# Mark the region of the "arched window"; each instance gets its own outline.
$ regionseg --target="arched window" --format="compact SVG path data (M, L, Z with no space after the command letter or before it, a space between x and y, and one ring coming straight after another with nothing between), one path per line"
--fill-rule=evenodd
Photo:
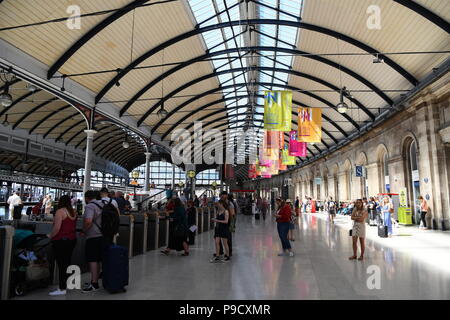
M418 170L417 155L416 143L414 140L411 144L410 149L410 156L411 170L413 171Z
M208 169L210 170L205 170L201 172L196 175L196 185L210 185L214 182L215 182L220 185L219 172L215 169Z
M173 165L168 162L158 161L150 162L150 184L154 184L156 187L163 188L167 185L172 185L172 175L174 170L174 183L177 184L180 182L185 182L186 178L186 173L178 167ZM136 171L140 172L138 180L139 185L143 186L145 179L145 164L144 164L130 171L130 179L132 179L131 173L136 170Z
M390 185L389 176L389 172L388 157L386 152L383 157L383 175L382 177L384 182L383 183L383 190L388 193L390 192Z
M405 174L406 184L409 196L408 199L409 205L414 209L413 222L418 224L420 220L420 217L418 213L420 205L417 199L420 194L419 167L417 155L417 145L415 141L412 137L408 137L405 141L403 149L403 154L405 161L405 167L406 171Z

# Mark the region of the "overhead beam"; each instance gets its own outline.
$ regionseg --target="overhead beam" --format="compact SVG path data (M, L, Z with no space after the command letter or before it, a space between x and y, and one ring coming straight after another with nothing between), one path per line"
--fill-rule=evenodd
M143 94L151 89L155 85L169 76L182 69L195 63L203 61L214 56L218 56L241 51L252 52L263 51L281 53L302 55L306 58L314 60L332 67L345 73L356 79L371 89L391 106L394 102L380 89L364 77L358 74L352 70L320 56L312 55L306 52L298 50L286 48L257 46L255 47L247 47L226 49L210 53L190 59L167 71L150 82L135 94L124 106L120 111L121 116L130 108L132 104L138 100ZM274 72L277 70L269 70Z
M221 71L214 73L208 74L193 80L177 88L167 95L146 112L138 121L137 124L139 127L145 119L160 105L165 101L180 92L192 86L197 84L202 81L219 75L242 71L244 68L235 68ZM326 82L323 80L296 71L276 68L268 67L257 67L253 69L260 70L268 70L270 71L275 70L279 72L290 73L307 78L312 80L315 79L319 83L326 85L335 90L340 92L340 89L331 84ZM302 93L310 96L324 103L329 106L334 110L338 112L334 104L333 104L321 97L307 91L303 91ZM358 125L349 117L345 114L342 115L358 128ZM279 85L284 87L289 88L289 86L285 85ZM153 127L152 132L153 134L155 132ZM176 108L172 110L179 110L179 108ZM245 68L245 70L252 69L250 68ZM169 112L170 116L174 113ZM367 110L370 115L371 113ZM166 120L169 116L165 118ZM300 88L296 88L297 90Z
M27 112L18 120L15 123L12 127L13 130L21 123L27 118L31 115L52 102L59 100L57 97L54 97L38 105L31 109Z
M425 18L426 19L439 27L445 31L445 32L450 33L450 25L446 20L435 14L431 11L412 0L393 0L396 2L404 6Z
M234 96L231 97L220 99L197 108L190 113L186 115L173 125L163 134L161 138L163 139L172 131L182 122L190 117L196 113L207 108L211 106L222 102L239 98L243 98L246 96ZM303 93L317 99L331 107L334 111L335 106L326 100L322 98L318 97L311 93L303 92ZM344 114L338 113L355 126L355 128L359 129L359 125L352 119L348 115ZM339 129L336 123L330 121L337 129L346 134L343 129ZM281 87L284 87L290 89L294 88L298 90L299 89L291 86L285 85ZM165 119L167 119L179 110L177 110L171 114L170 111L168 115ZM304 105L301 102L293 101L294 104L300 105ZM158 128L159 123L154 127L154 128ZM256 95L259 97L263 97L263 95ZM325 116L328 120L329 118ZM223 110L226 111L226 109ZM262 83L257 83L260 84Z
M333 30L323 27L299 21L295 21L271 19L251 19L245 20L232 21L198 28L174 37L162 43L143 54L124 68L103 87L95 98L95 103L98 103L111 88L122 78L129 72L144 61L160 51L172 45L184 40L202 33L218 29L236 26L249 25L264 25L262 24L290 26L320 33L336 38L353 45L368 53L376 54L383 59L385 63L394 69L415 86L418 82L416 78L402 67L391 59L370 46L356 39Z
M149 0L135 0L109 16L103 20L98 24L91 29L86 33L69 48L49 69L47 73L47 79L51 79L51 78L60 68L62 66L85 44L91 39L112 23L116 21L128 13Z
M37 89L37 90L30 92L29 92L25 94L13 101L11 105L7 107L0 111L0 117L4 114L6 113L19 103L23 101L25 99L37 93L42 91L41 89Z
M72 114L68 117L62 119L50 128L43 136L44 139L55 129L65 122L76 116L80 114L78 111Z
M29 130L29 134L32 134L40 125L48 120L55 115L57 115L64 110L68 108L73 107L69 104L62 107L61 107L53 112L49 113L48 115L44 117L40 120Z

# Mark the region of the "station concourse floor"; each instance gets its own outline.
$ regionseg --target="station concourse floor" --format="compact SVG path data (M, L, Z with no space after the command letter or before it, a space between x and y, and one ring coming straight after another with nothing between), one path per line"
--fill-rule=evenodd
M350 218L338 215L334 225L328 222L326 213L302 214L295 232L295 241L291 243L295 252L295 257L279 257L280 243L273 218L257 220L250 216L239 215L233 241L233 261L226 263L209 263L213 250L212 230L197 235L195 245L191 247L190 256L182 257L172 252L170 256L163 256L158 249L130 259L130 282L126 293L110 295L102 289L92 293L82 293L78 290L71 290L66 296L48 297L49 288L35 291L16 299L49 300L159 299L219 300L256 299L310 300L329 299L345 300L352 299L450 299L450 232L420 230L415 227L402 227L394 230L395 234L392 238L378 238L376 227L367 227L366 256L364 261L348 261L351 252L351 240L347 233L350 228ZM370 290L367 286L367 268L372 265L379 266L381 273L381 288ZM89 280L88 274L83 274L83 283Z

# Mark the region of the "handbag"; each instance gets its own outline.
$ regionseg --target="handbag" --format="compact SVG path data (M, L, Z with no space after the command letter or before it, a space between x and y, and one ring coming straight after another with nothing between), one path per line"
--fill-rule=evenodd
M350 229L349 232L349 236L352 236L352 229Z

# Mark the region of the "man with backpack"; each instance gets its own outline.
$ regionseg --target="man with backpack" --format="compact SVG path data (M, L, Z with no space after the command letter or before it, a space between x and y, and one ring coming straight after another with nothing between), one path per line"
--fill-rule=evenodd
M100 264L102 261L105 250L113 243L114 237L118 232L120 223L118 210L114 203L115 201L105 196L105 187L99 192L90 190L85 193L85 199L86 205L83 220L83 230L82 235L86 235L86 261L88 262L91 275L91 281L83 290L83 292L92 292L99 290L98 280L100 276Z
M334 201L333 200L331 196L330 199L328 202L328 211L331 224L332 223L334 223L334 219L336 215L336 202Z

